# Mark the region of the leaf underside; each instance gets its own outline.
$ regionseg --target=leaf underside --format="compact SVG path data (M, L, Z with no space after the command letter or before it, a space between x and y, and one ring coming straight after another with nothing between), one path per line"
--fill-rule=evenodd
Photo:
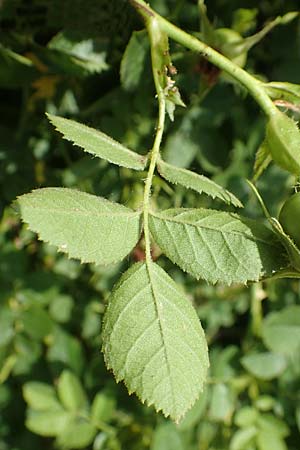
M110 297L108 307L104 317L103 336L103 350L107 367L113 370L117 381L124 381L130 393L135 392L141 400L149 405L153 404L156 410L161 410L165 416L169 416L177 422L193 404L202 390L206 377L208 365L208 357L207 346L202 328L198 318L192 306L170 277L155 263L136 263L123 275Z
M133 210L99 197L75 190L64 188L43 188L21 196L18 200L23 221L27 223L32 231L37 232L40 239L56 246L61 251L67 253L70 257L79 259L83 262L105 265L120 261L131 251L138 241L141 233L141 215Z
M166 179L172 183L181 185L189 189L192 189L201 194L204 193L214 198L218 198L228 204L231 204L237 207L243 207L242 203L233 194L205 176L196 173L189 170L177 167L160 160L158 163L158 170L161 176Z
M244 283L248 281L257 281L262 275L271 274L280 268L279 264L282 259L283 249L271 231L263 225L252 220L243 218L235 214L207 209L171 209L158 213L151 212L149 224L151 232L154 239L168 258L197 279L201 278L212 283L220 282L230 284L235 282Z
M57 131L61 132L66 140L73 142L76 145L80 147L85 151L110 162L121 166L137 170L142 170L145 168L147 161L147 157L138 154L128 149L121 144L105 134L95 129L89 127L76 121L53 115L47 114L50 121L55 127Z

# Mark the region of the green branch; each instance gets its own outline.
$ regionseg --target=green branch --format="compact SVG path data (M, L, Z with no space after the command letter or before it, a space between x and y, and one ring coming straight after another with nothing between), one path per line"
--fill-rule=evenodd
M146 21L151 45L151 54L153 75L159 106L159 112L155 140L150 155L150 163L145 185L144 192L143 207L144 229L146 261L151 261L151 243L149 225L149 210L151 193L152 181L158 157L164 129L166 109L165 93L160 83L160 79L161 73L157 66L157 38L159 34L159 30L156 27L157 23L156 19L151 18Z
M187 48L200 54L207 60L232 77L247 89L249 93L261 107L265 114L270 117L278 110L257 79L241 68L224 56L198 39L180 29L162 17L154 11L142 0L130 0L131 4L135 7L145 20L147 24L150 18L155 18L159 24L159 28L175 41Z

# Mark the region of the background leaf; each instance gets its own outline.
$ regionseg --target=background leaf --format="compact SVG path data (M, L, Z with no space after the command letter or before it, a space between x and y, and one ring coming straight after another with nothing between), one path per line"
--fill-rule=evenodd
M180 435L177 428L173 424L169 423L164 423L157 427L154 433L153 441L152 443L151 450L185 450L184 444Z
M296 354L300 348L300 305L292 305L282 310L282 311L270 314L264 321L263 326L263 339L266 346L272 351L288 355Z
M37 382L32 381L27 383L23 387L23 395L26 401L30 407L36 410L40 410L61 409L60 404L57 398L56 393L53 387L45 383Z
M120 72L121 82L124 89L130 91L134 91L137 87L141 79L144 68L145 60L147 53L149 49L149 42L147 34L145 30L133 32L129 42L123 55L120 68Z
M159 171L160 175L169 181L175 184L179 184L189 189L192 189L199 193L205 193L213 198L217 198L229 204L233 204L234 206L241 207L243 206L241 202L231 193L213 181L208 178L204 176L188 170L178 167L172 165L167 163L160 159L157 166Z
M68 371L64 371L59 378L57 387L58 393L59 398L61 402L67 410L75 412L85 408L87 404L87 398L80 381L72 372Z
M37 242L37 238L20 219L10 204L15 198L38 187L61 186L95 194L137 210L142 204L145 173L123 168L75 148L49 125L45 112L80 121L111 136L126 147L140 153L151 148L156 124L157 106L148 54L144 61L142 73L134 91L126 91L120 81L120 62L133 31L144 27L129 1L120 0L43 0L2 0L0 8L0 40L5 51L0 53L0 259L0 406L0 450L71 450L66 440L64 448L57 439L60 429L56 424L59 414L33 410L40 427L29 431L24 422L33 409L23 398L23 386L30 382L46 383L57 392L57 382L62 371L69 370L78 376L93 406L96 397L102 395L96 409L104 421L95 424L91 408L86 410L84 422L102 426L88 446L94 450L150 450L158 427L172 423L128 393L123 383L116 383L112 373L106 369L100 348L102 343L100 334L107 299L120 275L127 270L129 263L144 257L143 239L138 243L130 257L115 265L101 266L81 264L47 243ZM299 450L300 414L296 423L296 412L299 408L299 349L288 355L286 370L272 381L257 379L240 364L243 357L254 352L265 352L260 337L255 335L253 323L263 313L263 328L267 317L299 303L299 279L272 278L258 284L209 285L205 281L192 278L162 255L158 262L185 291L203 325L210 349L210 378L205 390L176 429L185 450L228 450L234 434L253 426L259 431L258 418L267 413L284 423L290 433L279 436L289 450ZM254 156L265 135L265 117L241 87L227 83L217 70L198 55L170 41L172 59L178 71L176 81L187 107L177 109L174 123L166 122L162 152L167 162L205 175L235 194L244 204L243 214L260 222L262 213L243 180L252 178ZM285 27L278 27L249 52L247 68L265 83L273 79L282 86L269 93L279 107L299 121L297 87L299 83L300 59L299 21L295 20ZM296 0L248 2L249 9L240 8L242 2L206 1L211 28L228 27L246 37L254 34L275 18L295 9ZM155 176L152 192L153 210L184 207L227 208L225 204L189 189L171 185ZM259 178L258 187L272 216L277 217L281 206L294 190L295 178L272 162ZM171 21L198 36L199 14L196 1L152 0L150 4ZM213 386L220 383L230 387L235 405L231 422L213 421L209 415ZM24 328L23 314L33 312L39 307L53 321L50 333L30 334L30 324ZM95 64L98 55L107 66L93 75L88 69ZM253 409L252 417L245 418L237 423L236 415L246 407ZM115 409L101 405L104 394L114 401ZM259 450L255 436L243 450ZM160 254L159 247L153 242L153 260ZM275 435L280 426L277 421L269 433ZM289 276L297 271L291 267L284 272ZM285 83L294 84L292 93ZM50 433L57 427L51 438L44 435Z
M275 99L285 100L289 102L295 103L297 106L300 102L300 85L286 82L271 82L267 83L264 83L264 87L270 96Z
M280 354L264 352L265 353L260 353L250 354L245 356L241 359L241 363L250 373L259 378L265 380L269 380L273 378L277 377L285 370L287 363L285 358Z
M44 411L28 410L26 421L26 427L31 431L40 435L48 437L54 437L61 433L71 419L72 415L61 408L60 410L46 410Z

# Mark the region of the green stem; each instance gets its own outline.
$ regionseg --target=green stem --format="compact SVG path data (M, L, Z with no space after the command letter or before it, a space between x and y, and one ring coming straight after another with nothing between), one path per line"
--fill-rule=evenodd
M258 292L259 294L259 289L261 289L261 285L259 284L252 284L250 290L251 288L251 314L252 320L251 327L253 335L259 337L261 336L262 322L263 318L262 305L261 299L259 297Z
M144 228L146 261L151 261L151 243L149 225L149 215L151 192L152 183L155 169L160 149L164 129L166 109L165 94L160 84L159 73L157 70L155 62L156 56L155 54L156 50L153 44L155 37L152 33L150 26L148 29L151 45L151 51L153 74L156 90L159 106L159 112L155 140L150 155L150 162L144 190L143 208Z
M132 4L143 17L147 20L151 17L156 19L161 30L167 33L168 36L185 47L200 54L211 63L228 74L245 87L260 106L267 116L270 117L278 111L276 107L261 85L260 81L241 68L224 56L198 39L180 29L162 17L154 11L142 0L129 0Z

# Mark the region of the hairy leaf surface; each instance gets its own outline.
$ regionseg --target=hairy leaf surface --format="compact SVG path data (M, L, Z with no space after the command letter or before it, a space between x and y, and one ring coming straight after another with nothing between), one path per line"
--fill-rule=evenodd
M192 189L199 193L204 193L214 198L218 198L226 203L231 204L238 207L243 207L242 203L231 193L213 181L206 177L198 174L189 170L177 167L160 160L158 163L158 170L160 175L172 183L181 185L189 189Z
M64 138L72 142L76 145L82 148L87 152L104 159L112 163L125 167L137 170L142 170L146 167L147 158L136 153L128 149L121 144L105 134L97 130L72 120L48 114L48 118L58 131L62 133Z
M104 320L103 337L103 349L107 366L112 369L118 381L123 379L130 392L135 392L141 400L154 405L157 410L161 410L167 416L178 421L193 404L202 390L208 366L208 358L207 347L203 331L198 318L192 306L171 278L156 263L137 263L123 275L111 296Z
M124 206L90 194L66 188L43 188L19 197L19 202L21 209L22 218L29 226L31 230L37 232L42 240L58 246L59 250L66 253L71 257L80 259L81 261L105 265L122 260L132 249L136 244L140 236L141 226L141 214Z
M282 248L271 231L263 225L249 219L243 218L235 214L213 210L203 209L171 209L158 213L151 213L150 220L150 230L155 240L166 255L173 262L177 264L184 270L198 279L202 278L212 283L221 282L228 284L235 282L243 283L249 280L257 281L261 275L270 273L277 269L281 256Z

